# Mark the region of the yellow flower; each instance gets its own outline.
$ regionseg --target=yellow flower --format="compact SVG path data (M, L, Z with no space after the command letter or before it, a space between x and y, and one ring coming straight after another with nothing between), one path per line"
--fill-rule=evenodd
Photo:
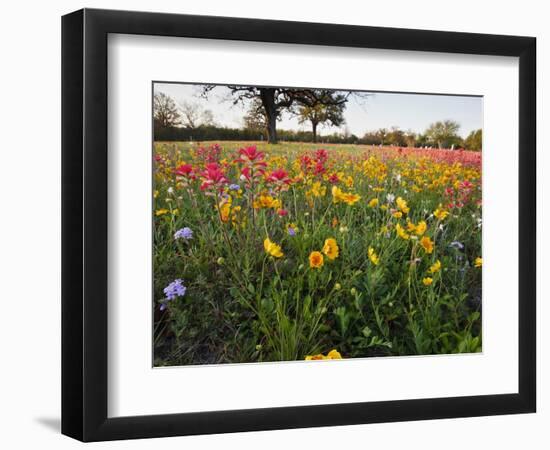
M405 240L408 240L410 236L409 235L409 234L405 232L405 231L401 226L400 224L396 224L396 227L395 227L397 235L401 238Z
M157 210L156 210L155 214L156 216L160 216L166 214L170 212L168 209L162 208Z
M420 240L420 244L423 248L427 254L431 254L433 252L434 244L432 240L427 236L425 236Z
M325 356L321 354L316 354L318 355L307 355L305 358L305 360L325 360L326 358Z
M307 355L304 360L330 360L343 359L340 353L335 349L332 349L334 350L329 351L326 356L322 354L311 355Z
M313 268L318 269L322 267L324 263L324 259L322 253L318 251L313 251L309 256L309 263L311 268Z
M336 186L332 186L332 191L333 201L334 203L343 202L351 206L357 202L362 198L358 194L346 193Z
M159 194L159 191L158 190L154 190L153 194L154 198L157 198Z
M481 257L477 257L474 262L475 267L477 268L481 268L483 263L483 261Z
M425 286L429 286L433 283L433 279L430 277L427 277L423 278L422 282Z
M274 243L268 238L267 237L264 241L264 248L266 252L270 255L274 257L279 258L283 256L283 253L280 246Z
M352 206L361 199L361 196L356 194L346 193L342 195L342 201L346 203L347 205Z
M430 266L429 270L429 273L434 274L440 271L441 267L441 263L440 260L436 260L436 262Z
M375 251L373 247L369 247L368 250L368 256L370 260L374 265L378 265L379 263L379 258Z
M425 221L420 221L416 226L414 231L416 235L421 236L425 233L427 229L427 225Z
M449 214L449 212L442 209L442 205L440 204L438 208L433 212L434 216L439 220L444 220Z
M228 198L224 200L221 201L218 206L220 211L221 220L225 223L228 222L230 216L232 200L231 196L228 196Z
M340 201L343 194L343 191L339 188L337 186L333 186L331 192L333 197L333 201L334 203L338 203Z
M394 216L392 217L398 218L398 219L402 217L403 213L400 211L395 211L392 215Z
M342 359L342 357L340 353L335 349L329 351L326 357L328 359Z
M407 203L402 197L398 197L396 200L396 204L399 209L405 214L407 214L410 210L410 209L407 204Z
M258 199L253 202L253 205L254 209L267 208L279 209L282 205L281 201L272 197L268 195L260 195Z
M326 187L321 184L322 183L318 181L313 183L311 188L312 189L308 192L315 197L320 197L325 196L326 192Z
M370 200L368 204L369 207L373 208L377 206L378 206L379 202L378 198L374 198Z
M336 259L339 255L339 248L335 239L333 238L329 238L325 240L324 245L322 251L330 260L332 260Z
M415 232L416 230L416 225L414 223L407 219L407 231L411 232Z

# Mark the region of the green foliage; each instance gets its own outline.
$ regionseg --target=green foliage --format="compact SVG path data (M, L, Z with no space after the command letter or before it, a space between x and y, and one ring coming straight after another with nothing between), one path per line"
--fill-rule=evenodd
M428 140L439 148L451 148L453 145L460 144L461 140L457 133L461 126L456 122L449 120L444 121L437 121L429 126L425 133Z
M482 149L482 129L472 131L465 140L464 145L466 149L470 150L481 151Z

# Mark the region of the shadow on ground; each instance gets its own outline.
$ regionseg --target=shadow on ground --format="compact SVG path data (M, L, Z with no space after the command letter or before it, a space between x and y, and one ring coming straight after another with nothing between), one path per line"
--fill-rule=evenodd
M61 419L58 417L38 417L40 418L35 418L35 421L45 427L57 433L61 432Z

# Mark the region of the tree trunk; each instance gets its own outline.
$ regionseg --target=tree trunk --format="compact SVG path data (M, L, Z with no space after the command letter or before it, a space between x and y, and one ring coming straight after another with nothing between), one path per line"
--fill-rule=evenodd
M318 123L314 121L312 121L312 129L313 139L313 143L316 143L317 141L317 129Z
M272 88L260 88L260 96L263 106L265 110L267 123L268 141L269 143L276 144L277 142L277 134L276 127L277 111L275 103L275 90Z

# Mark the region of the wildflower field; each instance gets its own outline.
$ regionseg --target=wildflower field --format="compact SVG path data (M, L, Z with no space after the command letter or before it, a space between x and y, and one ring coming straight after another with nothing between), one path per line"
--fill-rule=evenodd
M358 357L445 354L481 351L481 224L481 152L339 145L220 142L203 143L157 142L154 146L153 262L154 266L154 352L155 366L353 358Z

